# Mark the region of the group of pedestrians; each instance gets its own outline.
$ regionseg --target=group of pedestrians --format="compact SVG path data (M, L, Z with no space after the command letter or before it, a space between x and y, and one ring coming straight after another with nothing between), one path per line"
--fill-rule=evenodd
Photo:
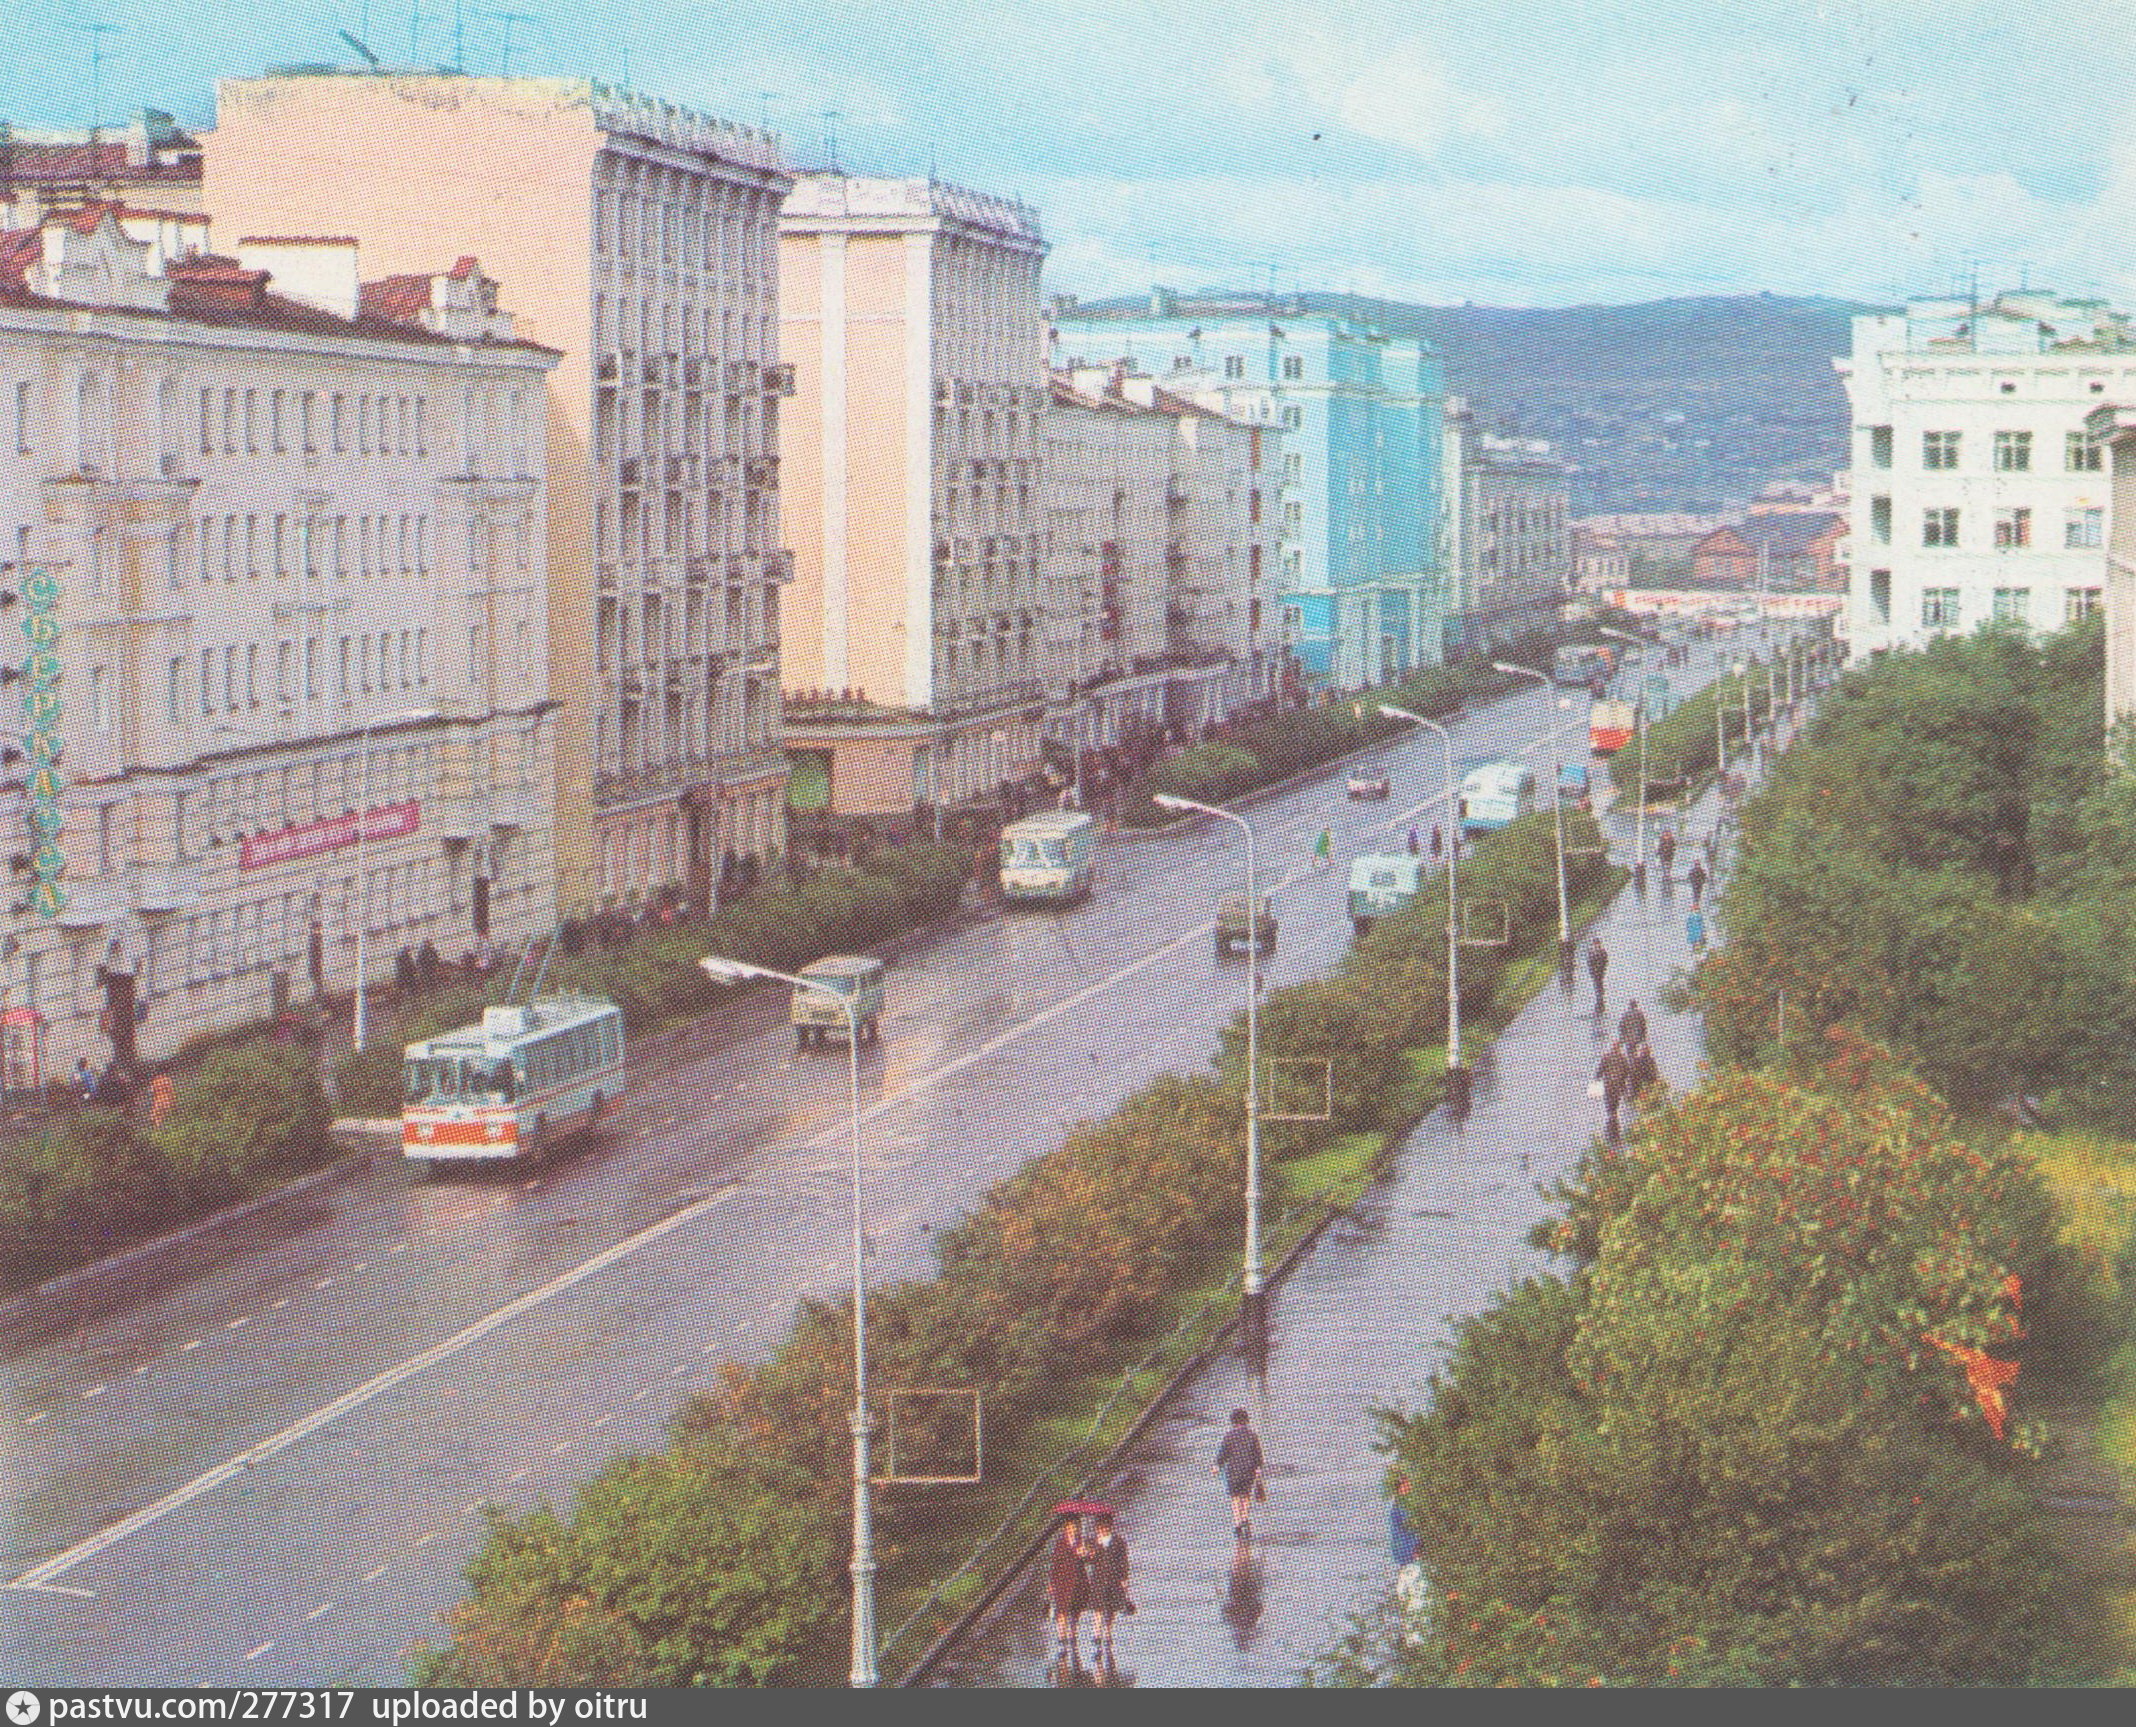
M1632 999L1618 1022L1617 1035L1596 1068L1595 1080L1602 1088L1607 1139L1612 1145L1622 1142L1622 1112L1628 1104L1635 1106L1640 1095L1661 1077L1648 1038L1648 1022L1637 1001Z

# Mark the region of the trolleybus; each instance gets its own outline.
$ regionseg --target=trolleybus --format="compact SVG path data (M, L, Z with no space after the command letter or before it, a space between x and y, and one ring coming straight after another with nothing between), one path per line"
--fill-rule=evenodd
M455 1162L480 1164L536 1160L565 1138L592 1127L625 1090L625 1051L622 1015L615 1003L594 996L541 996L524 1005L485 1007L481 1022L405 1046L404 1155L432 1168Z

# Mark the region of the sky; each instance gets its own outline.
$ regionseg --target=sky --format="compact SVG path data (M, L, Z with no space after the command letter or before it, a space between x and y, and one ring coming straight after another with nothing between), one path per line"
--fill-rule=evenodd
M2136 15L2132 0L1829 0L1165 0L934 0L934 4L777 0L516 0L480 8L455 0L290 0L269 9L150 0L0 0L0 115L27 129L91 123L93 43L99 45L94 114L107 122L147 105L208 125L216 80L291 62L353 60L338 31L361 35L384 61L504 71L596 77L781 132L796 163L866 172L939 175L1036 205L1050 239L1049 288L1082 296L1228 285L1351 291L1440 304L1556 305L1764 291L1886 301L1962 287L2048 286L2136 305Z

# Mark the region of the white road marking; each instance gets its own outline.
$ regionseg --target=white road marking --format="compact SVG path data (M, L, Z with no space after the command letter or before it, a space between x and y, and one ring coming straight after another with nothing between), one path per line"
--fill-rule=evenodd
M395 1255L403 1253L407 1251L407 1244L404 1242L396 1242L389 1249L389 1254Z
M11 1588L39 1587L204 1496L249 1467L268 1460L355 1409L465 1349L525 1313L608 1268L669 1233L697 1219L732 1197L737 1190L730 1187L676 1212L496 1310L441 1343L380 1374L243 1453L228 1460L95 1535L28 1570L7 1586Z
M274 1641L271 1639L258 1646L243 1657L244 1661L249 1663L259 1658L274 1647Z
M330 1602L322 1604L306 1616L307 1622L315 1621L334 1609L335 1604Z
M702 1348L701 1355L705 1356L709 1356L722 1346L715 1343L709 1343Z
M381 1564L365 1575L362 1581L366 1583L373 1582L383 1575L388 1568L386 1564Z
M651 1395L655 1387L648 1386L635 1395L632 1401L636 1403L642 1402Z
M683 1363L676 1366L671 1373L671 1377L679 1377L685 1374L689 1369L689 1363Z
M250 1316L241 1316L229 1322L226 1329L234 1330L242 1328L250 1323Z
M419 1537L413 1545L417 1548L424 1546L439 1538L439 1531L432 1530Z
M369 1262L359 1262L351 1267L352 1274L359 1274L369 1269Z
M591 1427L596 1430L610 1424L614 1418L612 1413L604 1413L593 1421Z
M196 1339L183 1344L179 1352L183 1353L195 1351L201 1347L202 1340Z
M278 1311L290 1306L290 1298L285 1297L278 1300L272 1304L271 1311Z
M151 1364L145 1362L133 1368L132 1372L136 1377L147 1373Z
M48 1418L50 1410L38 1410L24 1421L25 1426L34 1425Z
M516 1484L525 1479L530 1472L525 1468L520 1468L509 1478L508 1485Z
M569 1449L573 1442L567 1439L552 1447L551 1456L560 1456Z
M103 1394L106 1389L106 1384L100 1383L83 1392L82 1395L85 1400L97 1397Z
M316 1281L312 1287L316 1290L324 1290L336 1282L334 1276L327 1276Z

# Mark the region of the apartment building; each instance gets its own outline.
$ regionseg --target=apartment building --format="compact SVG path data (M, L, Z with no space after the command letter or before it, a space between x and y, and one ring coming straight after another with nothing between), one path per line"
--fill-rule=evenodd
M393 272L470 250L508 282L521 331L564 352L550 377L547 557L549 680L558 697L555 784L559 903L567 914L678 893L708 902L737 871L745 878L784 853L786 780L779 698L781 592L791 573L780 522L779 404L792 375L779 361L777 213L790 183L773 136L589 80L333 72L224 81L206 154L205 203L225 231L273 234L333 227Z
M796 807L907 822L917 810L993 803L1041 769L1046 700L1040 421L1046 390L1040 281L1046 246L1036 212L1012 201L932 180L824 174L801 174L785 203L780 226L780 311L796 392L785 418L788 520L796 567L782 668Z
M2103 403L2136 400L2136 343L2125 320L2103 304L2039 293L2006 294L1983 304L1961 299L1914 301L1903 313L1856 318L1851 353L1836 361L1850 399L1853 425L1846 632L1854 655L1922 645L1939 635L1997 621L2048 631L2103 604L2110 497L2102 447L2087 433L2086 417Z
M1314 682L1355 690L1439 661L1443 651L1444 570L1440 540L1445 394L1443 362L1429 344L1344 314L1310 311L1301 299L1247 295L1180 296L1157 288L1145 302L1057 303L1053 312L1054 364L1064 370L1119 361L1166 384L1173 375L1215 376L1226 385L1267 390L1285 436L1278 523L1286 534L1275 599L1305 675Z
M1467 399L1456 396L1447 400L1443 495L1445 500L1446 628L1449 646L1477 651L1551 622L1574 582L1569 474L1544 441L1504 437L1482 430Z
M278 1011L295 996L345 993L355 982L359 927L374 970L427 939L448 955L527 938L552 923L555 890L549 819L552 728L543 586L544 384L556 354L518 338L474 258L397 280L363 283L351 241L282 236L212 254L197 220L174 255L168 220L96 204L0 235L0 554L10 627L0 686L13 686L27 723L0 823L12 907L0 963L7 1004L42 1016L51 1063L168 1052L190 1035Z

